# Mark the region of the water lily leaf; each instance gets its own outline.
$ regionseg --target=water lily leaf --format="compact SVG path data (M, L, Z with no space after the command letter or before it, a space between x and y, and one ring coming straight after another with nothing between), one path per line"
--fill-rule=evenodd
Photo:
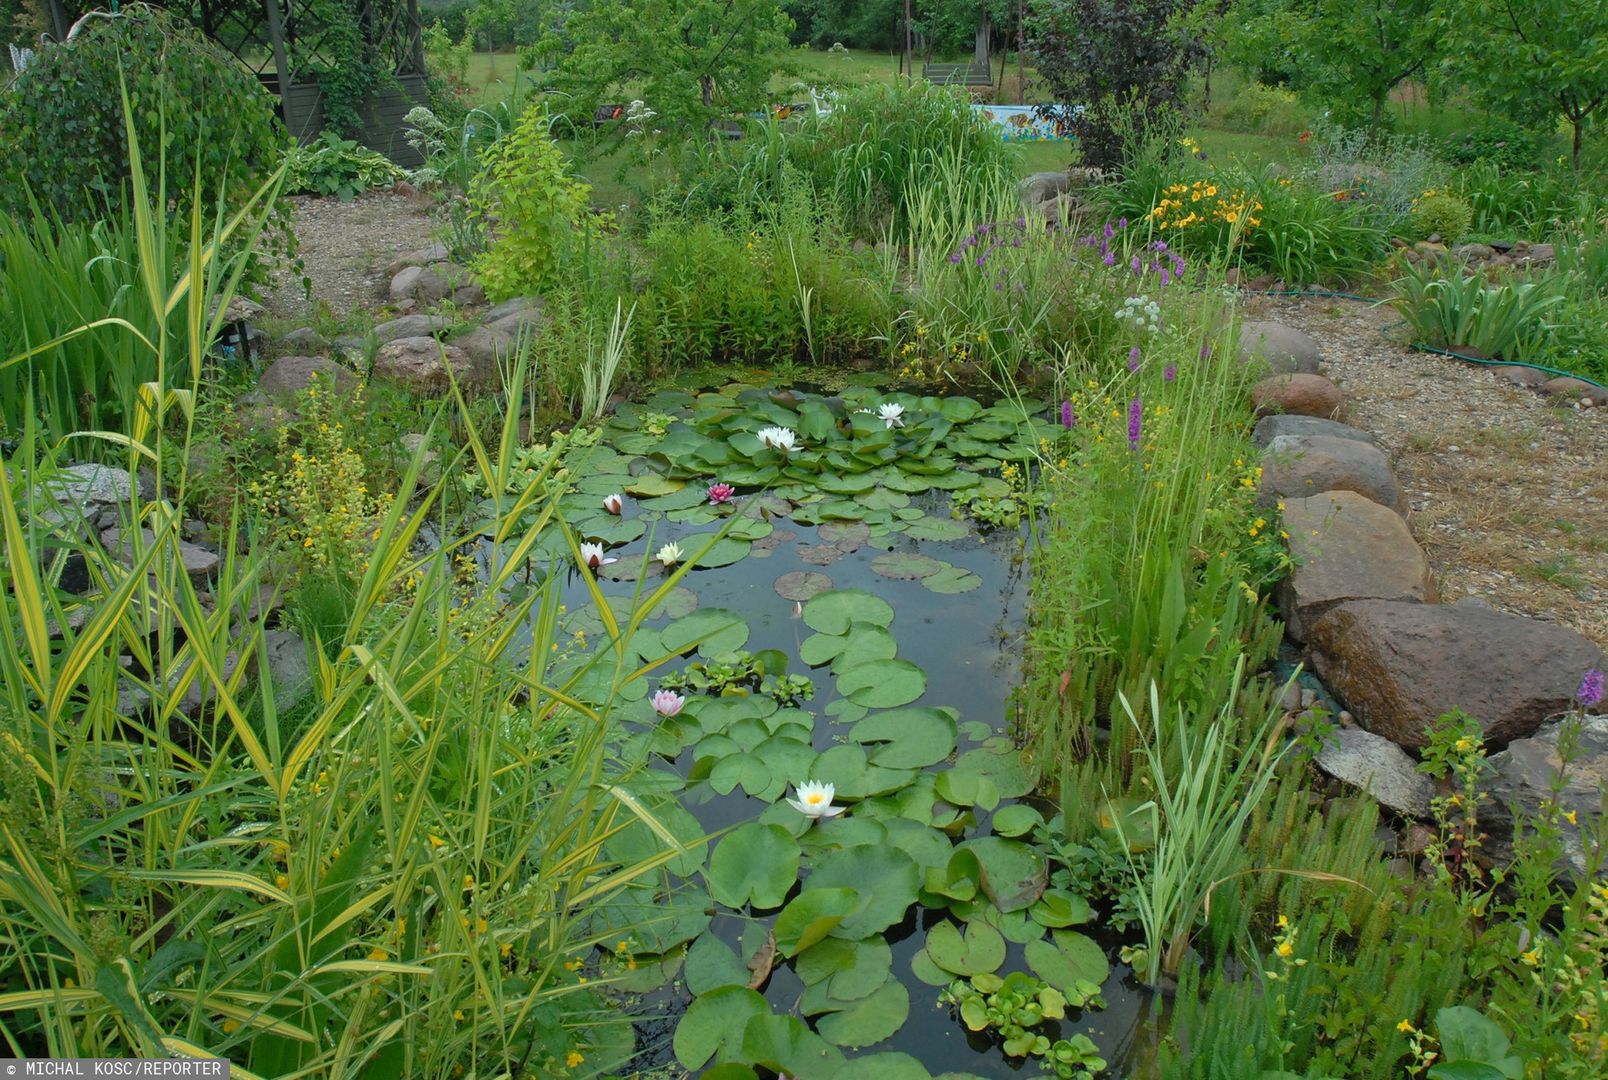
M835 522L821 525L817 533L823 542L835 545L847 554L864 544L868 536L868 527L862 522Z
M772 733L784 738L809 740L814 727L814 717L803 709L792 708L779 710L767 717L762 717L767 727Z
M921 768L943 761L954 751L956 744L956 723L952 714L941 709L920 707L900 709L876 714L860 721L849 733L853 741L867 745L868 761L890 768Z
M971 420L983 412L983 407L974 399L964 396L949 396L941 397L929 396L920 399L920 407L923 411L936 412L952 422L965 422Z
M910 503L909 495L883 487L878 487L863 495L859 500L860 505L870 510L891 510L908 507Z
M752 793L758 798L773 801L782 795L791 782L790 778L808 776L818 755L808 741L809 729L791 725L782 727L781 733L773 735L753 748L751 755L764 762L775 782L761 793ZM800 733L796 738L792 733Z
M871 569L879 575L897 580L912 580L927 577L937 573L944 568L945 564L929 556L913 552L890 552L876 556L871 562Z
M807 987L824 985L828 996L838 1002L852 1002L872 993L886 981L891 971L892 951L886 941L878 936L862 940L825 939L800 953L795 961L795 971Z
M1109 963L1100 945L1085 935L1071 930L1055 930L1052 940L1041 940L1030 943L1025 947L1025 958L1030 968L1049 984L1064 993L1072 993L1080 981L1102 986L1109 975Z
M786 830L776 826L749 822L728 833L716 846L710 857L708 881L712 898L727 906L738 909L749 903L764 909L779 907L797 879L800 851L798 843Z
M819 823L805 831L800 838L800 845L816 859L832 851L861 846L879 846L887 842L887 829L881 822L873 819L855 816L835 818Z
M785 906L777 917L774 931L777 948L784 957L793 957L826 937L860 907L860 894L855 887L817 887L813 883Z
M734 950L712 932L706 932L693 942L687 952L684 975L689 991L696 995L702 995L723 986L745 987L750 977L750 972Z
M707 494L705 488L699 485L689 484L670 494L644 499L640 504L643 509L661 511L683 510L707 504Z
M1042 815L1034 807L1023 804L1012 804L998 809L994 814L991 821L992 831L997 835L1007 837L1018 837L1026 835L1043 823Z
M739 753L724 757L714 765L708 776L709 785L720 795L728 795L740 785L746 793L756 797L770 787L773 781L772 773L766 763L746 753ZM765 735L764 728L760 726L759 735ZM750 720L746 722L758 725L758 720Z
M860 939L881 933L902 920L907 910L916 900L920 873L914 861L900 849L865 844L833 852L820 860L808 878L809 889L853 888L859 891L856 909L845 916L830 932L832 937Z
M836 418L824 402L817 400L806 400L799 406L798 415L799 432L807 441L815 443L823 442L836 433Z
M1028 909L1045 890L1048 880L1048 867L1044 856L1031 846L1020 841L994 836L988 836L967 841L961 846L976 853L981 867L983 890L1003 913Z
M990 778L1001 798L1019 798L1034 790L1035 779L1030 769L1008 738L997 741L991 740L989 745L962 753L956 763L956 770L971 772Z
M622 492L634 480L630 475L606 473L602 474L590 473L577 480L575 487L578 492L599 497L593 501L600 505L601 497ZM589 462L586 467L591 467Z
M958 469L929 477L932 486L943 490L956 491L963 490L976 486L980 481L980 477L974 472L967 470Z
M945 563L939 571L922 579L921 583L923 587L934 593L942 595L954 595L971 591L983 585L981 577L972 571Z
M646 473L633 479L625 488L626 493L639 498L662 497L679 491L685 486L685 481L671 479L657 473Z
M744 488L764 488L774 483L781 475L781 469L775 464L746 463L741 461L723 469L721 475L722 481Z
M845 1062L842 1053L808 1028L801 1020L794 1016L766 1014L749 1018L742 1028L741 1054L744 1060L789 1076L804 1077L822 1077L835 1075Z
M1015 425L992 420L981 420L968 424L964 429L965 434L971 438L988 442L996 442L1014 435L1016 430Z
M1012 498L1014 493L1010 485L1000 478L993 476L984 476L980 479L977 489L973 494L984 498L999 499Z
M817 516L819 520L859 521L865 517L869 508L858 502L843 500L836 500L821 504L817 509Z
M827 566L839 561L845 554L844 550L837 545L829 544L820 545L800 545L797 550L800 561L808 565Z
M953 850L945 866L925 869L923 889L932 896L961 901L970 901L977 895L981 879L981 867L975 853L965 849Z
M689 508L665 512L666 519L672 522L700 527L711 524L717 521L720 515L713 507L706 505L699 505Z
M909 992L898 980L886 979L879 989L862 999L847 1004L845 1008L818 1019L816 1026L822 1038L838 1046L861 1047L878 1043L896 1033L909 1017Z
M1093 917L1093 911L1087 899L1069 891L1049 888L1029 910L1028 915L1039 925L1052 928L1061 928L1089 923Z
M663 954L705 932L710 922L706 896L695 895L691 890L679 890L664 896L649 888L623 890L614 897L598 906L598 924L623 936L633 936L644 953Z
M661 631L661 642L668 653L684 653L696 644L699 653L708 658L718 657L740 650L748 640L750 631L747 623L733 611L721 608L701 608L671 623Z
M673 1039L673 1050L681 1066L696 1071L718 1053L735 1052L742 1043L744 1031L750 1019L770 1015L770 1007L760 994L743 986L725 986L713 990L694 999L678 1023Z
M959 521L931 516L928 516L920 520L911 522L906 529L906 535L917 540L930 541L951 541L963 539L970 535L970 531L965 524Z
M811 599L803 609L803 621L811 629L824 634L845 634L852 623L864 623L884 627L890 626L894 618L894 610L888 602L867 591L856 589L841 589L822 593Z
M886 659L867 662L851 668L838 677L838 691L853 703L872 708L891 708L908 704L921 696L926 690L926 674L909 660Z
M814 572L794 571L779 576L774 583L775 590L782 598L797 601L805 601L833 587L832 579L824 574Z
M637 518L626 519L609 515L603 515L597 518L591 519L581 526L575 526L576 533L587 540L601 542L607 545L619 545L628 543L641 537L646 531L646 522Z
M865 706L859 705L844 698L838 698L827 705L823 711L828 716L833 718L836 723L847 724L856 722L864 717L869 711Z
M727 536L716 541L708 551L696 557L693 565L704 568L715 568L731 565L749 555L749 542ZM682 542L682 547L690 555L699 550L706 540L696 537L690 537Z
M897 651L897 641L886 628L865 624L854 624L844 638L844 648L834 657L833 672L838 675L853 667L866 662L893 658Z
M833 1075L833 1080L934 1080L928 1070L918 1061L907 1054L896 1052L885 1052L855 1058ZM709 1080L709 1074L705 1073L705 1080ZM965 1080L957 1077L950 1080Z
M801 661L808 666L814 667L826 663L842 653L848 642L847 634L813 634L804 640L800 647L799 653Z
M699 602L697 594L683 586L676 586L667 594L662 602L650 613L650 617L667 616L672 619L678 619L690 614L697 609ZM656 646L660 644L656 634L654 642Z
M968 459L975 459L988 456L992 444L978 440L967 435L951 435L944 446L951 452Z
M882 485L890 490L908 494L919 494L931 490L932 486L929 477L893 470L882 474L879 478Z
M999 931L985 923L970 923L964 933L952 922L942 921L931 927L927 934L926 949L933 962L943 969L958 975L969 976L996 971L1004 962L1006 954L1006 943Z
M817 485L821 490L835 494L851 495L869 492L876 484L875 479L866 472L845 474L835 473L822 473L817 480Z
M954 981L954 976L941 968L935 963L924 948L913 953L911 961L911 971L915 978L927 985L937 987L946 987Z
M812 766L810 778L833 784L837 797L859 800L868 796L870 784L869 763L863 749L857 746L836 745L821 753Z
M911 856L924 873L929 869L945 867L953 851L950 839L938 830L921 822L899 817L891 817L883 821L887 834L887 843L899 848ZM864 803L859 816L864 820Z
M758 1075L750 1066L736 1062L725 1062L704 1071L701 1075L702 1080L758 1080Z
M1031 919L1025 911L1002 913L993 905L985 902L979 905L973 905L973 910L965 914L966 920L984 922L998 930L1007 941L1024 945L1043 938L1045 928Z
M775 527L770 522L745 515L738 515L733 518L727 530L727 538L752 542L764 539L775 531Z

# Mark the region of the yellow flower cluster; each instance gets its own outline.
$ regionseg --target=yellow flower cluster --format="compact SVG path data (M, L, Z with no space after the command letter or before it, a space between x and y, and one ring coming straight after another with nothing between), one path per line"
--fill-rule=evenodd
M971 350L967 345L957 341L946 344L937 340L925 323L919 322L915 325L913 338L904 342L898 350L898 377L917 383L936 384L955 382L953 367L970 360ZM979 335L979 341L986 341L986 335Z
M1158 230L1179 230L1206 223L1244 224L1253 227L1261 225L1261 219L1255 215L1263 209L1263 205L1238 187L1225 191L1211 180L1197 180L1190 184L1176 183L1166 188L1161 199L1150 213Z

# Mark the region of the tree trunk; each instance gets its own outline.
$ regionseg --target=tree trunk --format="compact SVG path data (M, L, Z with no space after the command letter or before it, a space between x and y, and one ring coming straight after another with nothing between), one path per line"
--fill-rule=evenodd
M1377 132L1381 129L1382 119L1386 101L1389 91L1388 87L1377 89L1374 95L1374 99L1372 129Z
M1584 117L1570 117L1573 131L1572 148L1572 166L1575 172L1579 173L1582 148Z
M991 27L986 8L982 14L980 22L976 30L973 61L975 65L987 67L991 66Z
M1208 54L1204 67L1203 113L1209 114L1211 109L1211 80L1215 58L1214 54Z

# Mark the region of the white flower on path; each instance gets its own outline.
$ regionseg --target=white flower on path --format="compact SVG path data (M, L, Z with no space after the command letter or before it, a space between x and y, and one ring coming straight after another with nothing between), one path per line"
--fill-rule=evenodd
M615 563L617 559L610 557L605 557L603 544L595 542L582 542L580 546L581 561L594 571L604 565Z
M657 714L665 718L672 718L681 712L686 702L686 698L677 692L669 690L659 690L653 696L651 700L652 707Z
M608 495L603 499L602 504L605 510L609 513L615 515L621 515L623 508L623 496L617 493Z
M831 805L835 790L834 785L817 781L807 781L794 787L798 798L790 798L786 800L791 806L807 817L813 819L834 817L844 812L845 807Z
M672 542L664 545L658 550L655 557L666 569L679 562L684 554L680 544Z
M773 426L760 429L756 434L760 442L766 447L788 453L795 451L799 446L796 434L789 428Z
M884 403L879 406L878 415L885 423L888 428L903 427L903 415L904 409L903 405L896 403Z

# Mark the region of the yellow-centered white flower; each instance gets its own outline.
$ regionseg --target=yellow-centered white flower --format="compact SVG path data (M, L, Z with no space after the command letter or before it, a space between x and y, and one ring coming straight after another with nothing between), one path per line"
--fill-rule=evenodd
M884 403L879 406L878 415L885 423L887 428L903 427L903 418L904 406L897 403Z
M786 800L791 806L807 817L814 819L833 817L844 812L847 807L835 806L831 803L835 792L834 784L815 781L807 781L795 786L797 798L790 798Z
M759 430L755 435L763 445L769 448L779 450L785 453L791 453L799 448L797 436L791 429L777 426L771 426Z
M683 558L683 550L679 544L673 542L663 545L657 552L655 558L666 568L673 566Z

